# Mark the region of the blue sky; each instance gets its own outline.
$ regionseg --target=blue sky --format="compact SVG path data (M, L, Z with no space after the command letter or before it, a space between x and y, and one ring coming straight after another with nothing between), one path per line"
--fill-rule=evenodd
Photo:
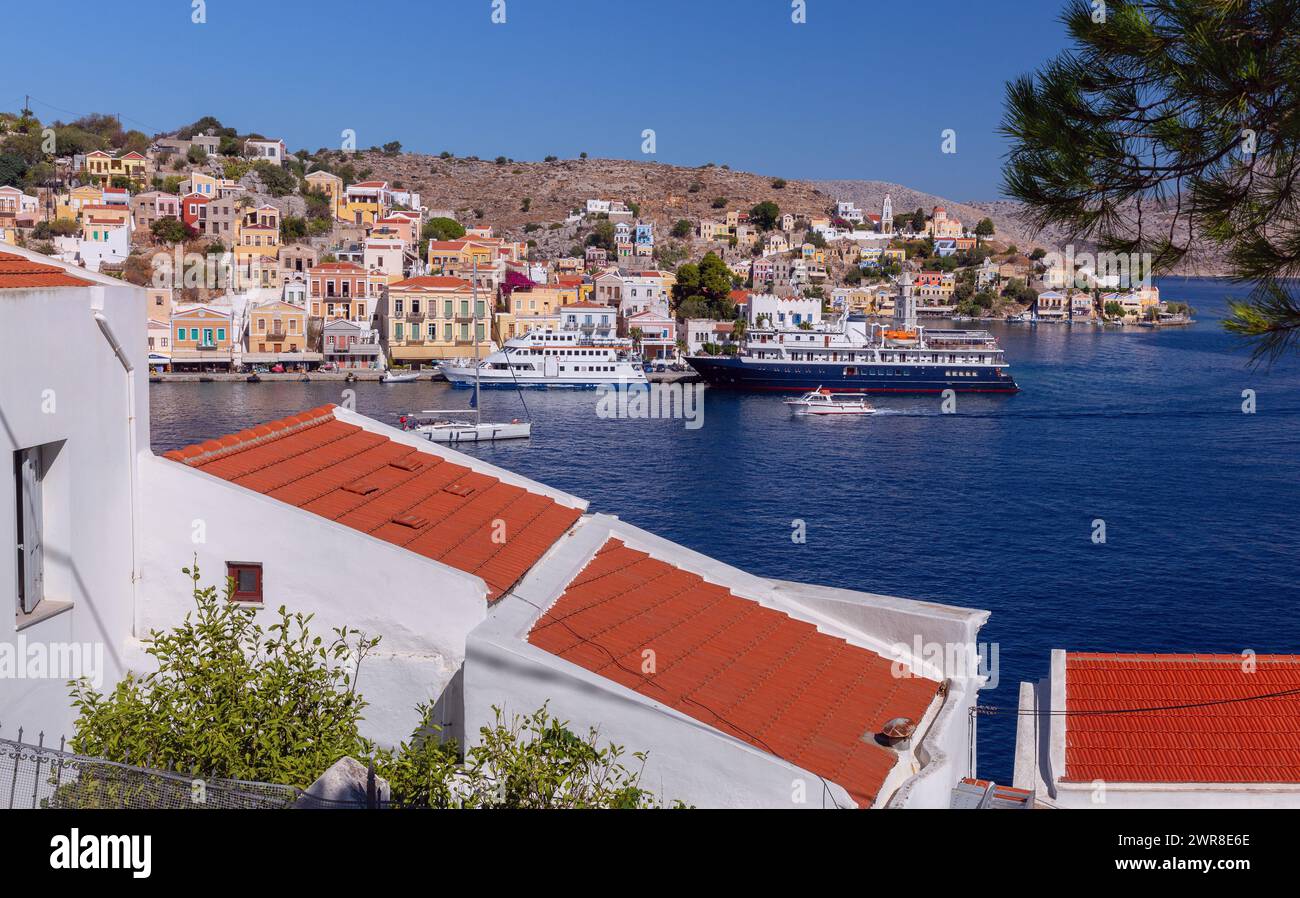
M206 0L206 24L191 23L191 0L143 0L129 4L46 1L9 3L5 15L13 32L33 36L38 58L58 63L0 69L0 108L16 109L30 92L34 111L46 120L92 111L121 113L125 125L154 133L212 114L237 129L282 136L291 149L339 146L342 129L354 129L361 147L398 140L409 150L537 160L549 154L648 158L675 164L729 163L733 168L797 178L885 179L959 200L996 198L1006 143L997 133L1005 81L1038 67L1066 45L1059 16L1065 0L932 0L926 3L889 3L882 0L806 0L806 24L792 24L790 0L505 0L506 23L492 24L493 0L313 0ZM956 130L957 153L941 153L941 132ZM656 131L656 155L643 157L641 133Z

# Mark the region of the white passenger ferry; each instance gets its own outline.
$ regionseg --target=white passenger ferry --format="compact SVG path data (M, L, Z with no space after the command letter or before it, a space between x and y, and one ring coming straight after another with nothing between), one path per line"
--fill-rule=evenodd
M525 335L508 340L502 349L489 355L476 366L472 361L442 363L441 370L449 382L457 387L473 387L476 371L481 387L549 387L594 388L603 384L624 385L647 384L647 380L640 360L635 354L631 339L585 333L582 329L570 330L531 330Z

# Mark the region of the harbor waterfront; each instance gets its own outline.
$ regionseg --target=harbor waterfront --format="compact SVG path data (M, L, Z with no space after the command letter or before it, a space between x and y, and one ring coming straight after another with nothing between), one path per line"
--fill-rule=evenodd
M1014 709L1018 683L1043 677L1049 650L1166 652L1293 653L1300 639L1294 571L1296 510L1300 505L1300 364L1288 357L1269 370L1250 370L1245 352L1220 326L1227 296L1245 291L1222 280L1162 279L1161 292L1196 308L1196 324L1177 328L1103 328L1089 325L989 323L1022 389L1018 395L960 395L953 414L942 414L940 396L873 396L874 416L791 416L780 397L706 389L700 428L686 428L681 421L601 418L592 391L495 391L482 394L484 418L532 420L532 439L467 449L496 465L590 498L593 510L608 513L758 574L993 610L980 640L997 645L996 688L982 693L982 705ZM352 402L357 412L394 424L400 414L457 404L448 383L313 382L155 383L150 386L153 449L163 452L322 404ZM1008 711L979 719L979 775L1010 782L1016 717ZM1093 540L1104 521L1104 544Z

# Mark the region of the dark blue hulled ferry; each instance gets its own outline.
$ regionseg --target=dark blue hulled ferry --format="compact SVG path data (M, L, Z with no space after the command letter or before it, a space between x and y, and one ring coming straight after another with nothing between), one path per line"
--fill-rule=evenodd
M750 327L743 346L735 356L692 356L687 361L709 385L753 391L798 392L824 388L836 393L939 393L950 389L956 392L1016 393L1019 389L1010 372L1002 350L991 333L981 330L931 329L917 326L909 276L904 275L892 324L874 323L862 315L844 315L834 324L808 328Z

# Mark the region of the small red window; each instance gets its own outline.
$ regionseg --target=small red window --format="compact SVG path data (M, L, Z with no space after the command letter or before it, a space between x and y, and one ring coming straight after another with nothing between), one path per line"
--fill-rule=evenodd
M234 583L234 591L232 599L241 602L262 602L263 594L262 563L247 563L227 562L228 576Z

